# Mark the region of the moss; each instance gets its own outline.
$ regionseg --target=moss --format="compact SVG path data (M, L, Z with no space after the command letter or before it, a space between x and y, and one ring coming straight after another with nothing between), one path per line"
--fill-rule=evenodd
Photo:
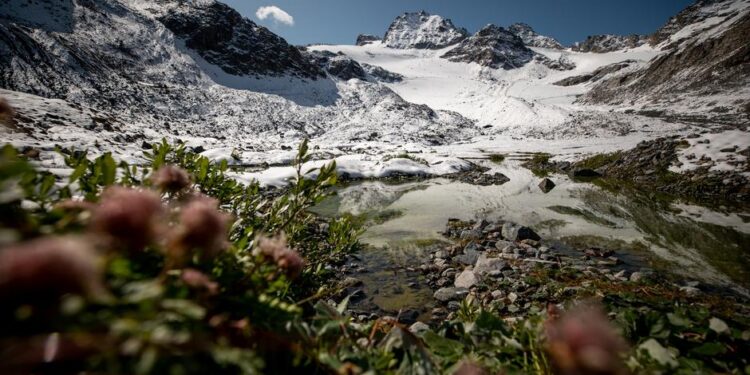
M580 161L581 162L576 163L576 167L590 169L594 170L613 163L620 159L622 157L622 153L618 151L618 152L603 154L598 154L585 159Z
M384 156L382 160L385 162L394 159L407 159L424 165L429 166L429 163L425 160L421 158L411 155L407 153L400 153L402 154L398 154L388 155Z
M521 165L530 170L535 176L540 177L546 177L550 175L555 170L554 166L550 164L550 159L552 155L547 153L536 153L532 155L531 159Z
M490 155L489 156L489 160L494 163L497 164L501 164L505 159L505 155L499 154L492 154Z

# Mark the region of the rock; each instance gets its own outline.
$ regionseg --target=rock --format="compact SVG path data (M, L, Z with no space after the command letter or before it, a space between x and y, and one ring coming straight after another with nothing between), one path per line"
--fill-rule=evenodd
M477 260L474 267L474 272L482 276L488 274L493 271L501 271L507 269L508 267L507 263L503 260L498 258L491 258L486 255L488 254L482 254Z
M482 235L481 231L469 230L463 230L460 235L460 239L465 240L472 240L479 239Z
M571 173L571 177L576 178L593 178L602 177L601 173L598 172L592 169L584 168L576 168L578 169L574 169Z
M514 244L511 242L503 240L499 240L495 243L495 247L499 250L503 251L505 248L511 246L511 248Z
M467 246L464 250L464 254L454 258L455 260L462 264L467 265L471 265L475 264L477 260L480 255L479 251L475 250L476 247Z
M437 290L433 295L435 299L441 302L445 302L457 300L462 298L469 293L468 289L464 288L451 287L442 288Z
M477 232L481 232L489 223L487 220L483 219L482 219L478 221L477 221L472 228L473 231Z
M545 193L547 193L550 191L556 186L554 182L548 178L544 178L538 185L541 190Z
M684 286L679 288L680 291L684 293L688 296L693 297L699 295L701 292L701 290L695 287L689 286Z
M450 284L450 279L444 277L437 280L436 284L439 287L444 287Z
M457 276L455 280L454 285L458 288L470 288L476 285L480 282L480 277L474 271L470 269L466 269Z
M415 310L411 309L407 309L409 310L402 310L398 316L398 322L402 324L406 324L406 325L415 323L417 320L419 316L419 312Z
M638 282L644 279L644 274L640 272L634 272L630 275L629 280L632 282Z
M536 241L541 240L541 237L531 229L527 227L512 223L505 223L502 228L502 235L504 239L511 241L520 241L526 239L531 239Z
M456 301L450 301L448 304L448 310L452 311L456 311L460 309L460 303Z
M507 297L510 302L513 303L517 300L518 300L518 295L516 293L512 292L508 294Z
M491 292L491 294L494 300L499 300L505 298L506 295L504 291L499 290L495 290Z
M409 327L409 331L412 333L417 334L417 335L430 330L430 328L427 324L420 322L415 322Z

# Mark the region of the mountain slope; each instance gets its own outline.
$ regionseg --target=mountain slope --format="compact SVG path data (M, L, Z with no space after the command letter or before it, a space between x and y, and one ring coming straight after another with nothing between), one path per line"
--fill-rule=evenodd
M324 71L311 54L288 45L280 38L247 20L235 18L237 13L214 1L193 2L130 0L113 0L61 2L44 9L48 14L34 14L35 18L68 19L66 28L24 19L23 0L13 0L10 7L0 8L0 88L43 97L37 99L24 95L8 95L22 118L21 129L34 136L14 135L8 137L39 145L58 141L78 147L99 144L106 148L134 147L132 139L154 140L164 137L200 140L203 145L233 145L249 149L266 149L297 143L301 137L325 137L331 143L375 139L390 142L446 143L469 138L476 132L472 122L455 113L450 113L407 102L391 90L375 81L346 80ZM116 118L121 126L116 129L100 125L88 128L73 122L63 122L80 132L77 140L51 133L44 136L36 134L48 119L31 107L44 98L65 100L63 107L93 108L104 118ZM122 140L121 133L130 134L131 140ZM192 29L182 29L181 25L194 25Z
M726 0L722 1L701 1L671 20L650 39L665 51L644 68L603 82L593 88L581 102L623 105L647 105L653 109L657 109L666 115L684 118L710 119L721 122L738 124L750 122L750 44L747 39L750 34L750 0Z

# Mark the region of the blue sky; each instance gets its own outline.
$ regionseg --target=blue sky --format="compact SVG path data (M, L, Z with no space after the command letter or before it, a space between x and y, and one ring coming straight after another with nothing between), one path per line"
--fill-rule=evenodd
M472 33L490 22L504 27L515 22L527 22L540 33L553 36L566 45L584 39L587 35L609 33L615 34L650 33L657 29L673 15L693 2L693 0L460 0L368 0L274 0L268 1L246 0L221 0L239 11L245 16L275 32L294 44L324 43L343 44L352 44L359 33L369 33L382 36L390 23L396 16L406 11L424 10L452 19L457 26L465 27ZM256 12L262 6L276 6L293 17L294 24L290 25L276 21L271 16L259 21Z

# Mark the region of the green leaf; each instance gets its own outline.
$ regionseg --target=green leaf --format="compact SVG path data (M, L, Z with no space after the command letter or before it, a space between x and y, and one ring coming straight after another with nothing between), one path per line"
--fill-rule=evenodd
M89 161L86 159L82 159L84 160L79 161L69 178L69 183L73 183L83 176L84 174L88 169L89 165Z
M720 354L726 353L726 347L719 343L705 343L698 347L691 350L695 353L706 356L714 356Z
M464 347L460 342L443 337L431 331L427 331L421 336L427 346L431 349L434 354L440 357L445 357L448 361L455 362L463 356Z
M101 160L101 184L104 186L108 186L114 184L116 177L117 165L110 152L103 154L99 159Z

